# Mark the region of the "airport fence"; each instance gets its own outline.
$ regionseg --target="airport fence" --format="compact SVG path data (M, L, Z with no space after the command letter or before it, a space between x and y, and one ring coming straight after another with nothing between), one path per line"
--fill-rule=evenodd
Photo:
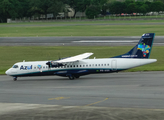
M63 21L90 21L105 20L151 20L160 19L158 20L162 19L163 21L164 17L164 14L159 14L161 15L155 15L147 16L149 15L142 16L144 15L140 16L135 15L131 16L124 16L118 15L120 16L114 15L102 16L94 17L93 19L89 19L86 17L64 17L48 18L46 19L38 18L32 17L34 18L26 18L20 19L22 18L18 19L19 18L11 19L7 19L7 23L13 23L28 22L48 22Z

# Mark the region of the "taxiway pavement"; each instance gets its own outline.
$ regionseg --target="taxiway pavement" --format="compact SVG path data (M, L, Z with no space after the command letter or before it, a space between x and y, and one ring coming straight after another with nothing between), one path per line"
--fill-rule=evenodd
M0 37L0 46L94 46L98 45L105 46L115 46L132 45L136 45L141 37L142 36L123 36L119 37L105 36L107 37L101 36L92 37L94 36L90 37ZM155 36L154 45L160 45L160 46L164 45L164 36Z
M5 75L0 77L0 103L15 103L38 104L60 105L65 106L89 106L104 107L139 108L147 108L164 109L164 72L120 72L122 73L102 74L98 74L85 76L81 76L81 78L73 80L66 78L56 76L34 77L26 77L18 78L18 81L13 81L11 77Z

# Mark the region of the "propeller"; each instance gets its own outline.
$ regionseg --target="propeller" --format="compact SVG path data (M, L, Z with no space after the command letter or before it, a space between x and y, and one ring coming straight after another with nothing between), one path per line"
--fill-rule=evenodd
M59 60L61 60L60 53L58 53Z
M51 61L49 61L45 64L48 65L48 68L50 71L51 67Z
M49 61L45 64L48 65L48 70L51 70L51 61ZM51 58L50 55L49 51L48 54L47 53L49 60Z

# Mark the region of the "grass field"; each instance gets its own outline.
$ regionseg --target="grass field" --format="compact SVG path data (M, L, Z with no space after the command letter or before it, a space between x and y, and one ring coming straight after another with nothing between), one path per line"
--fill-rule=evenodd
M125 25L118 25L112 26L108 25L98 26L94 25L96 26L70 26L64 27L66 26L47 27L8 27L4 27L3 30L0 30L0 37L23 37L34 36L32 37L41 36L139 36L143 34L144 33L155 33L160 36L164 35L163 30L164 32L164 25L129 25L131 26Z
M0 37L25 37L34 36L32 37L41 36L140 36L144 33L148 33L151 32L156 33L157 36L162 36L164 35L163 30L164 32L164 21L160 20L149 20L151 21L143 20L140 20L136 21L99 21L73 22L54 22L46 23L42 22L34 23L26 23L4 24L0 24ZM101 23L113 23L113 25L96 25L94 24L99 24ZM145 25L144 23L162 23L158 25ZM131 25L124 25L124 23L131 23ZM141 26L141 24L137 25L135 24L137 23L143 23ZM117 23L121 23L121 25L117 25ZM89 24L87 25L82 25L84 24ZM70 25L65 25L65 24L69 24ZM73 24L77 24L78 25L73 25ZM55 25L59 25L60 26L55 26ZM134 25L132 24L135 23ZM41 25L43 26L38 26Z
M125 21L121 20L119 21L76 21L70 22L66 21L56 22L50 22L24 23L0 24L0 37L26 37L35 36L33 37L40 36L140 36L144 33L151 32L156 33L156 36L164 36L164 20L149 20ZM86 46L70 47L66 46L56 47L39 47L25 46L13 47L5 46L0 48L0 74L4 74L6 70L10 67L15 63L25 60L29 61L46 60L51 60L58 59L58 56L63 57L73 56L81 53L88 52L92 52L95 54L91 58L95 57L100 58L110 57L125 53L125 52L129 51L132 46L114 47L94 46L90 47ZM143 66L128 70L129 71L147 71L152 70L156 71L164 70L164 60L163 56L162 51L164 51L164 46L154 46L151 54L151 58L155 58L159 60L152 64ZM158 25L146 25L144 23L162 23ZM114 25L100 25L100 24L105 23L110 23ZM138 25L133 25L133 23L142 23ZM129 25L124 25L124 23L132 23ZM94 25L98 23L99 25Z
M33 46L29 47L29 46L14 47L4 46L5 47L0 47L0 74L5 74L5 71L14 64L14 63L24 61L22 60L31 61L51 60L53 60L58 59L60 55L60 57L65 57L72 56L86 52L92 52L95 54L90 57L91 58L95 57L98 58L106 58L111 57L125 53L129 51L132 47L133 46L120 46L116 47L98 46L89 46L91 47L85 46L72 47L66 46L48 47L49 46L42 47L44 46ZM163 71L164 69L164 56L162 55L162 51L164 51L164 46L153 46L152 52L150 56L152 58L154 58L158 60L157 62L152 64L147 65L127 70L130 71Z
M46 25L53 24L71 24L69 25L78 24L88 24L103 23L164 23L164 20L98 20L82 21L73 21L75 20L71 21L63 21L65 20L61 21L63 20L59 21L53 21L49 20L51 21L47 21L33 22L28 22L12 23L0 23L0 26L7 26L5 25L13 27L11 26L13 25L39 25L48 24Z

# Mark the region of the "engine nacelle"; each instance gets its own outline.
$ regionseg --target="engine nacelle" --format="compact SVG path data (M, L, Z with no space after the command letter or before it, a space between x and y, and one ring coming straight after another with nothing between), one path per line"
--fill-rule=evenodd
M55 67L66 66L61 63L53 62L54 61L50 61L46 63L49 67L50 68L51 68Z

